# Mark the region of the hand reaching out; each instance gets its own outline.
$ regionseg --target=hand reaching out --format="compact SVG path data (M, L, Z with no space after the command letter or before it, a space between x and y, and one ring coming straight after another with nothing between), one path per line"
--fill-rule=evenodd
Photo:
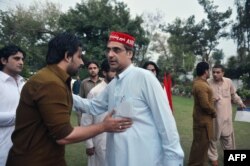
M128 128L130 128L133 122L132 121L130 118L113 118L112 115L113 115L115 111L113 111L109 113L105 118L102 123L103 123L106 132L122 132L126 130Z

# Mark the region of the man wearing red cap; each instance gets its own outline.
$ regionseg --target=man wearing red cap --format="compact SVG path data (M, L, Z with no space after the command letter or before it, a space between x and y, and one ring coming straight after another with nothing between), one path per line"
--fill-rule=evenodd
M107 166L137 166L141 165L146 166L182 166L183 162L184 154L180 144L179 136L177 130L174 118L169 105L166 101L168 100L157 78L148 71L134 66L132 63L134 42L135 44L135 38L127 34L119 32L111 32L106 50L106 55L109 61L111 70L115 70L117 74L115 78L110 82L105 90L98 96L90 100L83 99L77 96L74 96L74 103L77 109L81 110L85 110L89 113L96 115L108 111L116 110L116 112L114 116L118 118L123 117L130 117L133 121L133 125L123 133L108 133L107 138L106 156ZM121 123L119 128L123 130L125 123Z

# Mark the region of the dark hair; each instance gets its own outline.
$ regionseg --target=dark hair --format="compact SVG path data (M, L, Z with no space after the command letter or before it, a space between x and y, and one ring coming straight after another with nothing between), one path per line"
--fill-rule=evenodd
M111 71L110 70L110 66L109 63L107 59L104 59L102 62L101 66L101 70L107 72Z
M199 62L196 67L196 72L197 76L201 76L206 72L204 71L209 70L209 64L206 62Z
M123 44L125 49L127 50L125 51L132 51L134 54L134 49L135 51L134 47L131 47L125 44Z
M142 67L145 69L147 69L148 64L149 65L153 65L156 71L156 76L158 77L160 71L157 65L155 65L157 64L151 61L146 61Z
M59 34L50 40L48 44L48 50L47 54L46 59L47 64L55 64L59 63L64 58L66 52L68 56L72 56L77 52L78 48L78 47L82 47L82 45L78 38L74 35L66 32Z
M3 58L7 60L11 55L14 55L18 53L19 52L21 52L21 54L22 52L24 59L26 55L24 51L19 47L13 44L8 44L10 45L7 45L2 48L1 47L0 54L0 58ZM0 70L3 70L4 66L0 60Z
M135 47L131 47L125 44L123 44L125 49L127 50L125 51L131 51L133 55L132 56L131 60L133 60L135 55Z
M134 59L135 51L135 46L133 47L131 47L125 44L123 44L123 45L126 50L127 51L131 51L133 55L131 59L132 61ZM120 32L128 35L130 36L134 36L129 33L124 31L123 31Z
M95 64L99 69L99 64L95 61L88 61L86 65L87 69L88 68L90 64Z
M219 64L216 64L212 67L215 68L220 68L222 71L223 73L225 70L225 69L223 65Z

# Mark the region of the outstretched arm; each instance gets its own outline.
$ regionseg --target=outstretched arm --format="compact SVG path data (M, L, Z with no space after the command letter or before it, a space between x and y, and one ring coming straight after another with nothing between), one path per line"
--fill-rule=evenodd
M242 109L246 108L246 107L242 100L240 96L238 96L237 92L236 94L236 89L233 84L231 80L230 81L230 91L233 102L239 105Z
M68 144L83 141L87 139L95 136L103 132L122 132L124 131L132 125L132 120L127 118L122 118L120 119L116 118L112 118L112 114L115 112L110 112L105 118L103 122L84 127L85 126L75 127L74 127L72 132L69 135L62 139L55 141L59 144Z

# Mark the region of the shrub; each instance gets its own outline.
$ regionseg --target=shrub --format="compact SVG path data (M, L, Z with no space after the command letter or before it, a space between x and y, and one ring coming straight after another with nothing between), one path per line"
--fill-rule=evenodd
M242 88L237 90L238 95L243 99L241 100L245 100L250 99L250 90L248 89Z

